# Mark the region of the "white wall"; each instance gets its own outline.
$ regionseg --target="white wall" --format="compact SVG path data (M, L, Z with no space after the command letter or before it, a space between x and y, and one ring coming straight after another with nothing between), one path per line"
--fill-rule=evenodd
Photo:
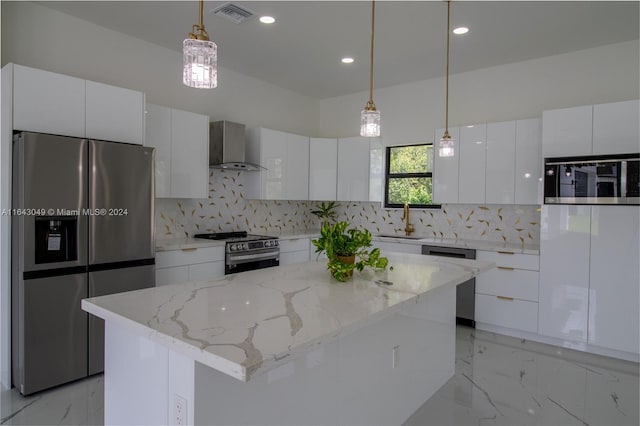
M457 74L450 77L449 126L487 122L494 122L542 116L542 110L582 105L602 103L639 98L639 44L637 40L596 48ZM374 90L374 100L382 115L382 134L385 145L433 141L434 129L444 127L445 117L445 78L437 78ZM359 131L359 114L369 96L367 91L357 94L333 98L320 101L320 137L345 137L357 135ZM455 51L450 59L455 63ZM445 58L433 58L440 61Z
M317 134L317 101L312 99L221 67L218 78L219 84L215 90L205 90L188 88L182 84L182 56L180 52L169 49L104 28L34 3L18 1L2 1L2 42L1 61L3 66L9 62L146 92L148 103L158 104L209 115L212 120L229 120L243 123L250 127L261 126L303 134ZM176 40L176 46L181 47L181 40Z

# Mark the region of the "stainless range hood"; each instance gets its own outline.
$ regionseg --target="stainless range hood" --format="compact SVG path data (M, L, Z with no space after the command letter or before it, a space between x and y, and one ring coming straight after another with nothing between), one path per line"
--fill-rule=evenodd
M210 122L209 167L214 168L229 170L256 171L265 170L262 166L246 162L245 159L245 125L228 121Z

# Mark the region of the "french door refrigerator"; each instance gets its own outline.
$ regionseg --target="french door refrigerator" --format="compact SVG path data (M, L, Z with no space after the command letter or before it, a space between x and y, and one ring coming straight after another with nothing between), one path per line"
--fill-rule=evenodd
M154 286L154 149L134 145L25 132L14 135L12 197L12 382L24 395L104 371L104 322L82 311L80 305L81 299Z

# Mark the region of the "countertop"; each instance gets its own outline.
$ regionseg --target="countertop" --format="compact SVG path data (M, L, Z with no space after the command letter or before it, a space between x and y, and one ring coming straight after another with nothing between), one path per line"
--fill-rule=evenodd
M478 240L450 239L414 236L410 239L404 238L400 235L394 237L386 235L382 236L373 234L373 241L383 241L406 244L421 245L430 245L461 248L466 248L489 251L506 251L514 253L525 254L539 255L539 245L533 244L525 244L507 243L495 241ZM224 241L214 240L207 240L191 238L176 238L174 239L158 239L156 242L156 251L164 251L206 247L224 246ZM286 239L315 238L319 237L319 231L308 231L306 232L276 233L269 233L269 235L284 240Z
M328 342L393 313L404 304L428 295L430 291L442 286L459 284L496 265L490 262L395 253L388 253L391 267L383 271L356 271L350 283L339 283L331 278L324 262L310 262L233 274L207 281L184 283L86 299L82 301L82 309L108 321L113 321L210 367L242 381L248 381L254 373L267 371L316 345ZM394 283L385 286L384 281Z

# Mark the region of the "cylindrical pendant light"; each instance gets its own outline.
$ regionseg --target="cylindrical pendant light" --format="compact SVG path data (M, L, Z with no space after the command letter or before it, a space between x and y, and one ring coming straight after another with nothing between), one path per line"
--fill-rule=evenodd
M439 157L452 157L455 155L454 144L450 135L449 136L448 127L449 83L449 53L450 35L449 37L450 29L450 1L447 0L447 26L446 49L446 101L445 116L446 114L445 123L445 130L443 135L439 142Z
M376 137L380 136L380 112L377 111L373 100L373 71L374 49L375 11L375 0L372 0L371 29L371 39L370 62L370 73L369 77L370 83L369 87L370 97L361 114L361 126L360 135L367 137Z
M217 87L217 45L209 40L209 36L204 27L203 22L203 0L199 1L199 24L193 26L188 38L183 41L183 83L190 87L211 89Z

